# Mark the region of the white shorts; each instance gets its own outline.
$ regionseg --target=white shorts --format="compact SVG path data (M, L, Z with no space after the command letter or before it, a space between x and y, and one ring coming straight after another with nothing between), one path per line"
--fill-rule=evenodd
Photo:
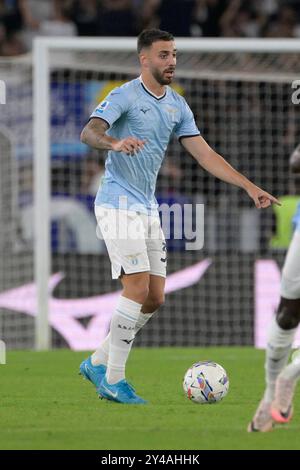
M300 299L300 230L295 229L295 231L286 256L282 272L281 283L281 288L280 292L281 296L287 299Z
M147 215L139 212L108 208L101 206L95 206L95 214L100 231L107 248L111 263L113 280L119 278L121 274L129 274L143 272L150 272L150 274L166 277L167 257L165 237L161 228L160 220L159 216Z

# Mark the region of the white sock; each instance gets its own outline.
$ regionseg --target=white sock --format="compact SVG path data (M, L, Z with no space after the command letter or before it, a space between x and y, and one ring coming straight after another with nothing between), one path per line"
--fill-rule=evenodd
M297 350L292 356L292 360L290 364L285 367L282 373L282 375L285 379L293 381L297 381L300 377L300 350Z
M135 328L140 312L142 305L125 297L121 296L118 304L111 321L110 333L109 350L106 377L108 383L112 384L116 383L125 378L125 366L131 349L135 334Z
M144 313L140 312L136 325L135 330L135 335L140 331L152 317L157 311L157 310L151 313Z
M92 365L96 366L101 365L107 365L109 353L110 331L97 350L92 354L91 359Z
M285 366L287 364L294 338L297 328L288 330L284 330L279 326L275 317L274 317L269 328L268 337L268 343L266 351L265 372L266 370L266 388L264 396L264 400L267 402L271 402L274 398L275 386L276 378Z
M103 365L107 365L109 353L110 331L98 349L92 354L91 359L92 365L97 366L101 364ZM144 313L140 312L135 328L135 337L137 334L157 311L157 310L151 313Z

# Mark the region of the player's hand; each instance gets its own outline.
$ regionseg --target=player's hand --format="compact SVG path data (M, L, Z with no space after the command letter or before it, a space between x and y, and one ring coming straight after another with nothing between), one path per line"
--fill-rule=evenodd
M116 151L117 152L123 152L127 154L132 156L136 154L143 147L145 143L145 141L132 137L127 137L127 138L116 141L112 146L112 150Z
M281 206L281 203L273 196L268 193L257 186L253 184L247 189L248 196L253 199L255 205L258 209L265 208L269 207L274 203L280 206Z

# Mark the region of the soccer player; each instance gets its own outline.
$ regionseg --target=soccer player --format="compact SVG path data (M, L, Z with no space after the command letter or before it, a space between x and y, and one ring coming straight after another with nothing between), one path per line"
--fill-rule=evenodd
M166 243L160 224L156 200L154 196L157 175L166 151L172 133L203 168L222 180L243 188L253 200L257 208L266 208L278 200L255 185L234 169L206 143L196 125L193 114L186 101L169 86L173 81L176 64L176 50L174 38L170 33L155 29L143 31L139 36L137 47L141 69L141 76L113 90L93 112L89 121L82 131L81 141L96 149L108 150L105 175L95 200L95 211L98 224L107 247L112 267L112 278L120 278L123 289L111 321L110 332L98 349L80 365L80 372L95 385L99 395L107 399L122 403L142 404L146 401L139 397L125 379L125 367L135 335L149 320L163 303L166 272ZM126 227L135 227L125 240L119 233Z
M292 357L292 361L287 365L296 331L300 321L300 203L294 218L295 230L286 256L282 272L280 293L281 297L277 312L270 325L268 335L268 342L266 352L265 368L266 388L262 399L248 428L248 432L266 432L272 430L274 423L286 423L291 420L293 412L292 402L296 384L300 377L300 349ZM292 154L290 160L291 170L295 173L300 173L300 143Z

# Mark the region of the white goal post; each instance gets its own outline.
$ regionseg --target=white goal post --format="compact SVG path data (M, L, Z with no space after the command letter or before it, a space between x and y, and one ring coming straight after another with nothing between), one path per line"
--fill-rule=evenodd
M37 350L46 350L50 348L51 341L48 315L49 311L49 282L51 270L50 227L50 110L51 106L50 97L50 80L51 54L61 51L76 52L113 52L117 51L134 52L136 48L136 38L48 38L35 38L33 55L34 101L34 161L35 239L34 253L35 271L35 280L37 287L37 308L35 344ZM188 39L178 38L176 42L177 48L180 53L194 54L194 58L199 53L220 54L224 53L241 54L245 53L266 54L300 54L300 40L294 39L201 39ZM186 69L186 76L201 76L202 70ZM256 80L255 74L244 72L249 80ZM286 71L286 80L295 78L295 74ZM223 73L224 80L231 76L230 69ZM276 81L278 76L275 72L270 80ZM204 73L209 77L209 70ZM265 72L258 72L262 76Z

